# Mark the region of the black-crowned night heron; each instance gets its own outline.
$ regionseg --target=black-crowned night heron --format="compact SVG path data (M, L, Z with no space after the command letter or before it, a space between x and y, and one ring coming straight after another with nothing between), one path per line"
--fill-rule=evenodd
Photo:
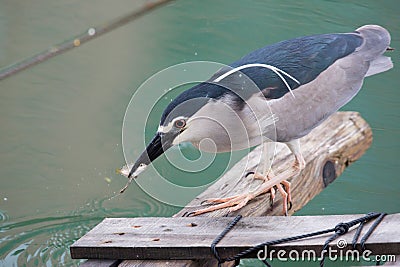
M350 33L313 35L280 42L254 51L227 67L221 69L207 81L199 84L183 92L170 103L163 113L157 133L144 151L130 169L122 170L122 174L134 179L153 161L171 147L183 142L190 142L199 149L205 151L224 152L243 149L271 141L285 143L295 156L295 164L289 168L295 170L283 179L276 180L266 173L267 167L253 176L262 180L266 183L271 179L283 196L285 214L287 210L287 204L290 199L290 184L285 180L298 173L306 166L301 153L299 139L307 134L354 97L360 89L365 77L386 71L393 67L391 59L383 55L390 47L390 33L385 29L376 25L365 25ZM232 210L240 209L250 200L272 188L270 180L268 187L262 186L252 192L221 199L208 200L215 205L196 211L194 215L228 207Z

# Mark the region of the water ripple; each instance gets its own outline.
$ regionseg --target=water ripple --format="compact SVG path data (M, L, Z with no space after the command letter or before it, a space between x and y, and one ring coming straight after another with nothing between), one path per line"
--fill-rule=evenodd
M142 197L135 200L132 205L128 206L124 205L125 209L116 208L115 203L111 203L111 209L106 206L110 204L109 197L105 197L101 199L90 200L79 208L63 216L55 217L43 217L31 218L21 221L11 222L6 214L2 211L0 214L1 221L0 230L4 235L0 240L0 255L5 256L0 262L0 266L75 266L79 265L80 261L71 259L69 253L69 246L75 241L81 237L91 229L105 217L153 216L157 214L172 214L174 209L151 198Z
M4 237L0 238L0 254L3 258L0 262L0 266L78 266L80 261L71 259L69 253L69 246L86 233L106 216L113 213L102 206L104 200L99 201L90 201L88 205L64 216L54 217L42 217L26 219L22 221L11 222L5 214L1 212L2 223L0 226L0 232L4 233Z
M9 220L9 217L5 211L0 210L0 222L4 222ZM1 229L0 231L1 233Z
M78 262L70 259L68 247L76 240L90 230L93 225L99 221L99 218L85 218L81 216L64 216L66 217L37 218L25 221L8 224L0 227L1 231L7 234L1 241L0 246L0 255L4 255L4 259L0 263L4 266L21 266L26 265L31 266L53 266L57 265L70 266L76 266Z

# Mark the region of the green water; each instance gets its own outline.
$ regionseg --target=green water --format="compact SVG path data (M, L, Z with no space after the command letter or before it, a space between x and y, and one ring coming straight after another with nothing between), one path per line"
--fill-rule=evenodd
M185 1L175 2L83 46L0 82L0 266L74 266L80 263L70 259L69 246L76 240L105 217L172 216L180 207L165 204L151 197L134 184L123 195L110 199L127 181L114 170L125 163L122 145L122 124L125 111L132 95L143 82L155 73L175 64L197 60L203 60L230 63L250 51L270 43L303 35L332 32L347 32L365 24L379 24L386 27L392 33L392 46L400 50L400 6L398 1ZM363 89L356 98L342 109L359 111L373 128L374 140L372 146L362 158L346 170L344 174L298 213L303 215L361 213L372 211L382 211L393 213L400 211L399 146L398 138L400 130L399 93L400 72L397 67L391 71L366 79ZM137 8L142 2L93 0L87 1L22 1L0 0L0 66L4 67L22 58L30 56L89 28L103 23ZM200 175L181 172L170 166L163 156L156 163L157 169L176 183L187 186L208 184L210 174L224 172L219 168L208 170ZM183 203L194 196L165 192L177 203ZM150 130L155 128L162 108L158 107L154 111L148 126ZM134 146L129 153L138 154L143 147L140 138L132 135ZM196 151L190 147L183 147L181 151L189 157L197 158ZM219 155L213 166L226 165L227 155ZM391 55L395 65L400 65L399 54L397 49ZM143 181L152 179L154 172L150 170L140 177ZM149 88L149 96L167 88ZM133 127L141 131L145 125L139 123ZM254 266L258 261L248 261L243 265ZM145 138L151 138L151 133L147 130ZM173 149L171 156L179 152Z

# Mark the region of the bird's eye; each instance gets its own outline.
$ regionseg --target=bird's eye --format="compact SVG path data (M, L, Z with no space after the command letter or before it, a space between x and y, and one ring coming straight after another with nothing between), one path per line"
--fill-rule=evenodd
M174 126L178 128L184 128L186 125L186 121L183 119L178 119L180 120L177 120L174 122Z

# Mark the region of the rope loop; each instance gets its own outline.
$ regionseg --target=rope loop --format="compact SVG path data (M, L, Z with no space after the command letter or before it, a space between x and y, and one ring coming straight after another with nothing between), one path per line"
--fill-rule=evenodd
M347 223L339 223L339 224L335 226L334 231L335 229L335 233L339 234L337 235L342 235L347 233L350 227L351 226Z

